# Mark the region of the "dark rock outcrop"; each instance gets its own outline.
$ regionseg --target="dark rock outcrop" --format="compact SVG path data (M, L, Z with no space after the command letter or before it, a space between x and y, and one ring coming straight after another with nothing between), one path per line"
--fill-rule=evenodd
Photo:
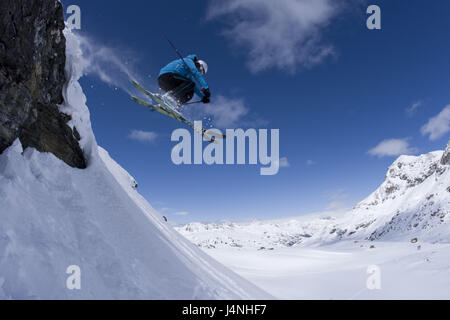
M67 123L71 117L60 112L57 105L64 102L62 91L66 81L65 70L65 38L62 32L64 28L63 11L61 3L56 0L0 0L0 154L15 141L18 137L24 148L32 147L42 152L50 152L73 167L86 168L85 158L74 133Z
M441 164L444 165L450 165L450 139L448 143L448 144L441 160Z

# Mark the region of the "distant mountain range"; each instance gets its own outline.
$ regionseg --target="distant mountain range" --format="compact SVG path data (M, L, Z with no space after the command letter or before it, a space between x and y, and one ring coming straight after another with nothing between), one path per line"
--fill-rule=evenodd
M274 250L281 247L327 244L341 240L409 240L417 238L431 242L450 242L450 141L445 151L437 151L418 156L400 156L389 168L385 180L378 189L347 213L334 217L305 217L267 221L257 221L246 223L191 223L176 229L199 247L208 248L233 247L248 247L260 250Z

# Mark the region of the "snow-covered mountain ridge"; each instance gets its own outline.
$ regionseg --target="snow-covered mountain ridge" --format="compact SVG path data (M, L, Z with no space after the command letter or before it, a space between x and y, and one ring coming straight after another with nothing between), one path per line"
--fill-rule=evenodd
M433 242L450 242L450 141L445 151L437 151L418 156L401 156L389 167L385 181L376 191L355 206L350 212L334 217L304 217L271 221L258 221L247 223L192 223L176 229L197 245L204 248L237 247L249 247L263 250L302 245L317 245L330 243L342 240L390 240L401 239L405 240L417 237Z

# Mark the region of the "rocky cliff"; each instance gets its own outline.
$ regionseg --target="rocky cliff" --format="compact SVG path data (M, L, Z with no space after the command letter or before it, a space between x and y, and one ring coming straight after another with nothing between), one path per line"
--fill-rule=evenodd
M441 160L441 165L450 165L450 139L447 146L447 147Z
M56 0L0 0L0 154L18 138L22 144L24 148L32 147L42 152L50 152L71 166L78 168L86 168L86 162L82 151L78 143L80 138L76 128L72 130L67 124L71 117L59 112L58 105L64 102L62 91L66 81L65 69L66 55L65 57L66 41L63 33L64 25L62 4Z

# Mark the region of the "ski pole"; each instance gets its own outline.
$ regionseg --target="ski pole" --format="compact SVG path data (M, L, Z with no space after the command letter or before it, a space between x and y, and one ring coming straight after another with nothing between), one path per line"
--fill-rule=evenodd
M193 77L195 81L196 81L200 88L202 87L200 83L195 75L188 65L179 51L175 46L166 35L165 37L166 39L179 57L185 65L186 67L189 71Z

